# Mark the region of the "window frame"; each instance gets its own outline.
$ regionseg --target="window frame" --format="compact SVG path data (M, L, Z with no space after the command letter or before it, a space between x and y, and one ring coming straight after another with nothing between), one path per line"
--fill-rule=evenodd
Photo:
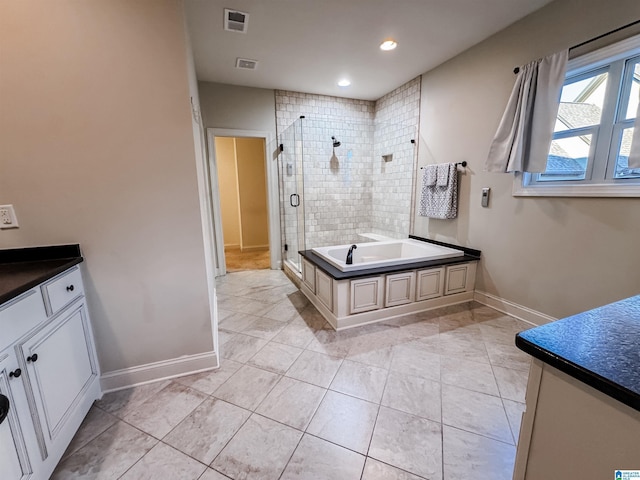
M623 78L627 61L640 59L640 35L635 35L619 42L569 60L565 79L575 81L585 75L605 69L608 73L605 99L600 125L571 129L555 133L554 138L575 136L577 131L592 133L595 140L591 143L586 171L585 180L566 180L552 181L536 180L535 174L518 172L514 174L513 187L513 196L599 197L640 197L640 178L616 179L614 175L623 130L634 124L635 118L626 119L626 109L628 105L633 73ZM610 89L616 89L615 101L611 101Z

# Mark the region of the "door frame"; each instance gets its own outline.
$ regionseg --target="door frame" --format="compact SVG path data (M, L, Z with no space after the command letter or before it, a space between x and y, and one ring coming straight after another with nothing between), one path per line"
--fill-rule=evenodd
M217 262L216 263L216 276L226 275L226 268L224 250L224 241L222 227L217 162L215 152L215 137L254 138L260 138L264 139L265 153L264 161L266 173L268 224L269 247L270 253L270 269L281 269L280 248L281 243L280 234L279 201L277 157L270 158L268 150L273 138L270 132L264 131L216 128L207 128L207 139L209 172L211 188L211 201L213 212L212 218L215 241Z

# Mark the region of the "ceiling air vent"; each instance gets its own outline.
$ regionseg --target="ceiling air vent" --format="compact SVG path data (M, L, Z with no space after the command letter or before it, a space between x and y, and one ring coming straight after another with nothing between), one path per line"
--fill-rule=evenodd
M255 70L257 66L258 62L259 61L249 59L237 58L236 61L236 68L243 69L251 70Z
M244 12L237 11L228 9L224 9L224 30L231 31L241 33L246 33L248 25L249 14Z

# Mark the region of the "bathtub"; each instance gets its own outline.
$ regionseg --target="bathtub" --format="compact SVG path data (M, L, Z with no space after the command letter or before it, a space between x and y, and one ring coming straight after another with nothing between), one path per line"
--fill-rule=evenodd
M311 248L314 253L343 272L355 271L381 267L409 264L419 262L463 256L464 252L460 250L411 239L385 241L357 244L357 248L353 252L353 264L347 266L346 261L347 253L352 244L315 248Z

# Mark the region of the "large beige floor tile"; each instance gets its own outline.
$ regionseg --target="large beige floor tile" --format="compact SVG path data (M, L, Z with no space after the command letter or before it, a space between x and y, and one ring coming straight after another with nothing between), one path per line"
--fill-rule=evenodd
M367 458L362 478L362 480L423 480L423 477L420 477L378 461L372 458Z
M443 429L444 480L475 480L479 479L512 480L515 455L515 446L507 444L445 425Z
M256 354L247 362L250 365L277 373L284 374L291 366L304 350L288 345L275 342L269 342Z
M158 440L123 422L119 421L93 440L65 459L58 465L52 476L52 480L112 480L120 477L158 443Z
M326 389L290 378L286 377L282 377L278 383L262 402L256 410L257 413L300 430L304 430L307 426L325 394Z
M326 394L307 429L308 433L324 439L360 453L366 454L369 446L379 407L375 404L346 395L329 390Z
M174 381L204 393L210 395L233 375L243 364L227 359L221 359L219 368L214 370L208 371L186 376L176 378Z
M441 359L441 379L442 383L496 396L498 396L499 392L491 365L458 358L443 356Z
M251 412L218 399L208 398L163 439L164 442L207 465L211 463L229 441L247 420L250 416Z
M409 375L405 375L395 372L391 372L388 378L381 404L388 407L441 423L441 386L439 382Z
M215 391L213 395L216 397L243 408L253 411L267 395L276 384L280 376L274 373L245 365L238 370L231 378Z
M442 480L442 457L441 424L381 406L369 451L369 456L388 464L417 475L433 480Z
M386 382L387 370L355 362L346 359L342 364L331 384L330 389L335 391L354 396L375 403L380 403Z
M160 439L167 434L207 398L205 394L172 381L167 387L129 413L124 420L139 429Z
M104 394L101 400L96 401L95 405L99 408L120 418L124 418L128 413L136 408L150 398L154 396L168 385L170 381L160 381L136 387L120 390L113 392Z
M359 454L323 440L309 435L304 436L281 477L282 480L359 480L364 466L365 457Z
M390 369L403 374L412 375L433 380L440 381L440 355L423 350L418 343L411 346L401 345L393 347L393 355Z
M267 340L239 333L225 343L221 348L221 357L241 363L245 363L259 351L263 347L267 344Z
M513 443L511 432L501 398L447 385L442 385L442 406L443 424L447 425L509 443Z
M203 473L207 467L203 464L165 444L159 443L154 447L120 479L125 480L157 480L164 479L197 480Z
M94 405L85 418L65 452L63 458L73 453L105 431L114 424L118 422L118 418L102 410Z
M511 369L497 366L494 366L493 369L500 393L501 398L523 403L524 403L528 378L528 371Z
M289 377L317 385L328 389L343 361L341 358L332 357L322 354L306 350L302 353L289 369L285 375Z
M302 432L259 415L253 414L240 430L218 456L211 465L215 469L231 478L248 480L259 479L278 479L285 467L301 438Z

